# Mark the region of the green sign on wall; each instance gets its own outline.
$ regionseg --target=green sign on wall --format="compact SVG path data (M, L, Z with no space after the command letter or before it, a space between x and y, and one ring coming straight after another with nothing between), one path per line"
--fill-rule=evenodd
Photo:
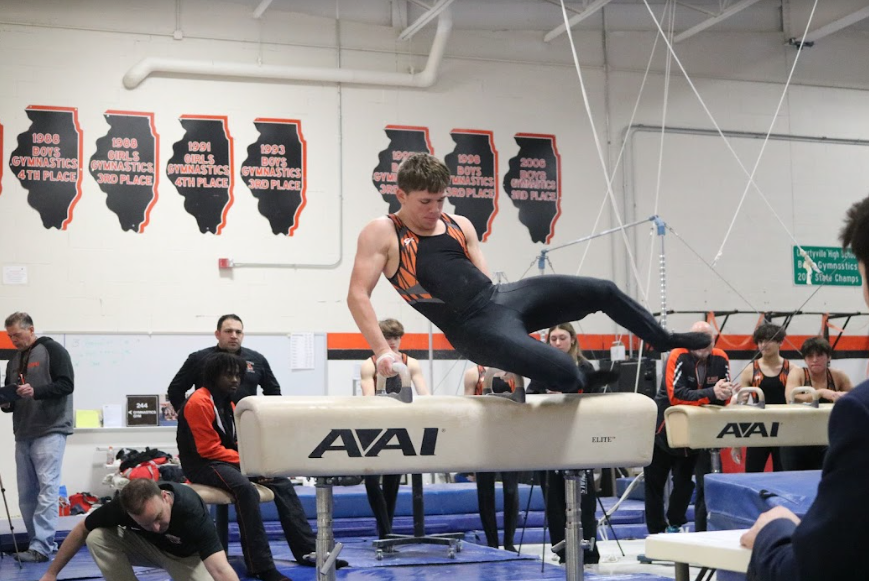
M856 258L850 250L844 250L839 247L826 247L804 246L802 248L820 270L820 274L813 270L810 261L805 260L798 246L793 246L794 284L798 286L809 285L862 286L862 278L859 273Z

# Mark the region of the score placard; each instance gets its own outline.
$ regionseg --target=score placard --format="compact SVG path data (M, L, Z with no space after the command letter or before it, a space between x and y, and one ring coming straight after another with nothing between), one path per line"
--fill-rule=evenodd
M159 395L127 395L126 425L129 427L134 426L159 426L159 421L158 411L159 407Z

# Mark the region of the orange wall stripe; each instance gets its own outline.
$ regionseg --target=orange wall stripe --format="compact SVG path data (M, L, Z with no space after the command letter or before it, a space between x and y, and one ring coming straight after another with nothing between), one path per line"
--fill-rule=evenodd
M327 347L331 350L366 350L370 348L361 333L329 333L327 337ZM756 347L751 340L751 335L720 335L716 346L726 351L755 351ZM617 336L613 334L587 334L578 336L582 350L591 351L609 350ZM869 351L869 336L846 335L840 338L835 351ZM428 333L408 333L403 338L401 348L405 350L428 350ZM814 335L792 335L787 337L781 348L786 351L798 351L803 342ZM433 335L433 350L452 350L453 348L443 334L438 333ZM627 336L620 336L626 347L630 348ZM633 349L639 348L639 341L633 337ZM835 341L835 336L831 336L831 343Z
M327 333L327 349L332 350L368 350L369 346L360 333ZM609 334L588 334L579 336L580 346L587 351L597 351L608 350L612 345L617 335ZM748 335L721 335L716 347L726 350L752 351L756 349ZM846 335L840 338L835 351L869 351L869 336ZM403 337L402 350L428 350L428 333L408 333ZM788 351L798 351L803 342L813 335L794 335L786 338L782 349ZM433 334L433 350L452 350L453 348L442 333ZM15 348L5 331L0 331L0 349L14 350ZM634 348L639 346L635 339ZM835 337L831 337L831 341L835 341ZM623 335L622 340L626 339Z

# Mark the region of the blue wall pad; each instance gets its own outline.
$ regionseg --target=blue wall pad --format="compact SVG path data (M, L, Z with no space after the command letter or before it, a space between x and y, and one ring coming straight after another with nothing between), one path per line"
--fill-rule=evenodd
M645 522L645 509L643 500L637 500L627 499L622 503L617 511L609 519L615 524L636 524ZM601 503L608 512L619 498L614 497L605 497L600 499ZM597 518L601 518L603 514L598 503L596 513Z
M623 495L629 485L634 479L634 477L621 477L616 479L616 494L620 497ZM644 501L644 485L641 483L633 489L628 499L639 501Z
M427 515L425 520L427 533L476 531L483 529L477 512L469 514L439 515ZM373 517L335 518L333 522L333 532L337 539L355 536L371 536L376 534L376 524ZM611 519L613 526L637 524L644 526L644 505L641 501L625 500ZM530 528L542 528L545 516L543 511L530 511L526 522L524 510L520 509L519 520L519 530L524 526ZM269 513L264 511L265 527L269 539L275 540L283 538L282 530L275 516L273 520L268 520ZM412 534L413 521L411 516L396 516L393 523L395 532L399 534ZM239 539L236 525L232 516L229 526L230 540L236 541ZM617 499L613 497L601 498L602 505L608 510L613 506ZM503 513L496 514L499 529L503 530ZM631 538L644 538L636 536L635 528L628 528ZM599 506L595 517L600 518L604 515ZM688 512L689 521L693 519L693 505ZM309 522L316 531L316 519L311 518ZM261 506L274 506L270 504Z
M476 483L424 484L424 499L426 515L439 515L474 513L478 512ZM338 486L333 487L333 518L358 517L374 517L368 503L364 485L342 487ZM316 514L316 496L314 487L296 486L295 490L308 516L313 518ZM412 494L410 485L400 486L396 507L395 516L412 516ZM539 487L535 485L532 496L530 510L535 511L544 511L543 497ZM279 520L273 503L264 503L261 507L264 520ZM520 508L524 513L531 485L519 485L519 498ZM496 497L496 510L503 511L503 498L501 486L498 482L495 489ZM235 521L234 507L230 507L230 520Z
M426 516L443 515L473 515L477 520L470 528L480 528L475 484L449 484L447 485L428 485L424 498ZM373 518L363 486L335 487L333 518L337 520L347 518ZM645 522L644 513L644 504L642 500L625 500L612 518L614 522L627 524ZM316 504L312 487L296 487L297 493L312 524L316 519ZM412 516L411 496L410 487L402 486L396 508L396 516ZM539 487L534 487L529 516L529 526L535 518L541 518L544 510L543 501ZM274 503L264 503L260 507L264 521L279 521ZM522 485L520 489L520 522L524 520L530 486ZM497 506L499 527L503 520L501 489L497 486L496 493L499 502ZM614 497L605 497L600 499L605 509L609 510L618 499ZM234 506L229 506L229 522L236 521ZM597 511L598 518L603 515L598 504ZM440 487L429 495L429 488ZM339 495L341 500L340 512L338 505Z
M724 530L749 528L760 514L775 506L784 506L802 518L815 499L821 471L796 471L791 472L738 474L710 474L706 476L706 501L709 514L709 530Z
M621 477L616 479L616 493L620 498L627 489L629 485L634 479L634 477ZM642 482L634 488L628 498L632 500L644 501L645 497L645 482ZM696 495L696 487L695 489L695 493L692 493L692 505Z

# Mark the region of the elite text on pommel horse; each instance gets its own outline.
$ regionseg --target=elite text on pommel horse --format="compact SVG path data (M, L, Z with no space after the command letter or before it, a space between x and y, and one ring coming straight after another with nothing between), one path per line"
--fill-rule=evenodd
M644 466L651 461L656 410L655 402L641 394L559 395L529 396L526 403L517 403L506 398L446 396L418 398L410 404L387 397L323 397L245 398L235 408L241 465L244 474L270 477L303 476L317 477L317 555L318 581L334 579L334 562L341 545L335 546L331 531L332 503L331 476L477 471L489 472L558 469L567 471L603 467ZM567 476L567 579L582 580L582 537L579 521L579 487L575 479Z
M790 403L765 405L762 392L756 388L742 388L729 406L673 406L665 412L668 441L673 448L711 449L713 458L713 472L720 472L719 449L726 447L806 446L828 444L828 423L833 404L818 404L818 393L810 387L794 389ZM689 564L702 567L699 579L708 568L747 573L751 552L740 545L740 537L746 530L729 530L678 534L659 534L646 537L645 556L650 559L674 561L676 565L676 581L689 581ZM810 403L797 403L792 397L805 392L813 396ZM757 397L757 403L751 403L750 395Z

